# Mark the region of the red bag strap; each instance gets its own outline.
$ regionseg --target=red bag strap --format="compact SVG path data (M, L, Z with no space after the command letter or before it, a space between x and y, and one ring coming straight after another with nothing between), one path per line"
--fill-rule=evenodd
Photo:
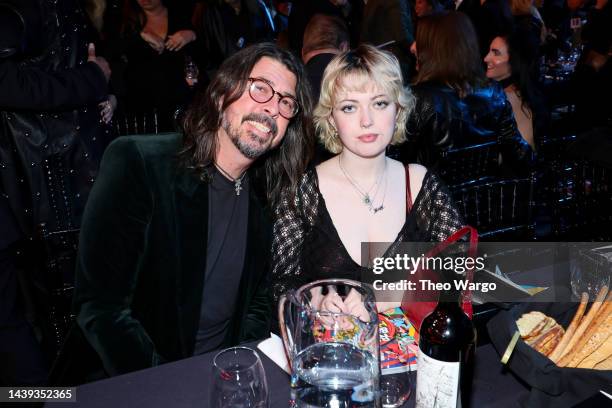
M431 250L429 251L428 255L433 256L443 251L451 244L456 242L460 239L469 234L470 236L470 246L467 254L471 257L475 256L477 251L478 233L476 229L472 226L466 225L455 232Z
M412 204L413 202L411 193L410 182L409 168L409 164L408 163L405 167L406 183L406 213L410 213L412 209Z

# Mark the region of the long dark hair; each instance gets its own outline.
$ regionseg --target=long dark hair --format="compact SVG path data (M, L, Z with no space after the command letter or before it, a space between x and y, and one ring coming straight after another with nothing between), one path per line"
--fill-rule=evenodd
M209 167L213 165L218 146L217 133L221 126L223 112L245 92L252 69L261 58L268 57L281 63L297 77L296 95L300 108L298 114L290 121L280 146L265 155L264 164L266 179L266 190L269 201L274 206L278 201L282 190L287 187L296 192L299 180L304 172L313 152L312 109L312 102L309 85L305 76L302 64L289 52L269 43L260 43L247 47L226 59L205 91L199 95L186 113L183 124L184 132L184 147L180 154L181 160L186 167L197 172L203 180L207 179Z
M505 40L508 49L509 57L509 62L511 70L511 79L517 90L521 100L521 106L524 111L526 107L533 112L535 106L540 97L537 88L537 79L533 79L537 76L537 59L538 51L531 38L531 33L519 27L516 27L510 34L500 37Z
M420 18L417 27L416 41L418 69L415 83L433 81L445 84L454 89L462 96L470 93L473 88L483 86L486 82L479 51L477 35L469 17L460 12L439 12Z

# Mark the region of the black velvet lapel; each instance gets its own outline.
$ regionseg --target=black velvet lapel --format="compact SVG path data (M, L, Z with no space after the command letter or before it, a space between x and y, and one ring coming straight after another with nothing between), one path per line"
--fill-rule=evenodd
M176 236L180 269L177 275L177 282L178 315L182 350L185 357L193 353L195 337L199 321L206 264L208 225L208 184L189 171L183 170L178 173L176 179Z

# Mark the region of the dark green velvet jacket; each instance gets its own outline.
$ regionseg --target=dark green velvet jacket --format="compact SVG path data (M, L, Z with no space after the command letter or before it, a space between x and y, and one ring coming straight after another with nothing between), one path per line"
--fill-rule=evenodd
M179 165L177 155L182 145L182 137L178 133L165 135L120 137L108 147L103 158L99 175L89 198L82 223L75 289L75 305L78 325L99 356L108 375L116 375L191 356L199 323L206 263L208 203L208 185L192 172ZM237 303L224 346L268 336L271 305L269 294L269 264L271 237L271 225L251 187L249 206L247 247Z

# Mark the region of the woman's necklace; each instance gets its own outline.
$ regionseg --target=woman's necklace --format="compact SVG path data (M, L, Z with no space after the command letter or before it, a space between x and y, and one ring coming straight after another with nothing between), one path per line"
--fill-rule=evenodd
M233 182L234 182L235 192L236 190L236 195L239 196L242 189L243 189L242 184L244 178L246 174L245 170L239 177L235 178L233 177L219 165L217 164L219 163L214 163L215 167L226 177Z
M387 167L387 162L385 157L385 165L383 171L379 177L373 185L365 193L361 188L357 182L348 174L342 165L340 157L338 157L339 166L342 172L346 178L352 186L358 193L361 197L364 204L368 207L369 211L373 212L375 214L380 211L384 210L384 201L386 194L386 177L385 180L385 186L383 192L383 197L380 206L374 208L374 201L379 191L380 183L386 173ZM370 191L376 187L374 193L370 196Z

